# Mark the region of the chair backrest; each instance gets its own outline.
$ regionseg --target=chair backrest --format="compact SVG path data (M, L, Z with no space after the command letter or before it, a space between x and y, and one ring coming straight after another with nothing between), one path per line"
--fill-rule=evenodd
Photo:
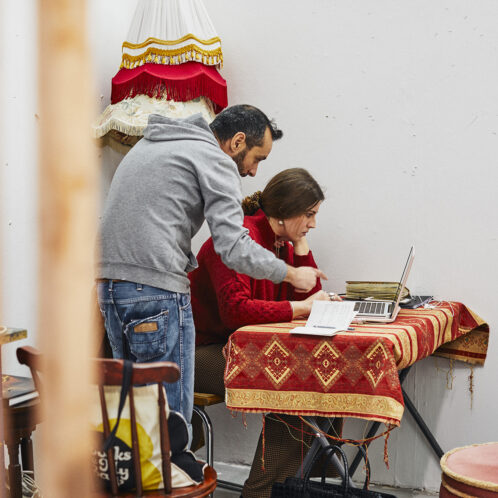
M167 362L132 364L131 386L157 384L158 400L161 457L164 488L164 495L171 493L171 475L170 444L166 408L167 404L164 395L163 382L169 383L176 382L180 376L179 368L175 363ZM102 414L104 439L107 439L111 432L106 401L104 393L104 386L122 386L124 360L108 359L94 359L95 367L99 377L98 388ZM136 496L142 496L143 492L136 414L133 389L129 389L128 395L130 414L133 467L136 483ZM20 363L26 365L30 368L36 388L39 392L42 402L42 379L40 373L42 366L41 353L32 347L26 346L17 349L17 356ZM111 490L113 495L118 495L118 483L112 446L107 452Z

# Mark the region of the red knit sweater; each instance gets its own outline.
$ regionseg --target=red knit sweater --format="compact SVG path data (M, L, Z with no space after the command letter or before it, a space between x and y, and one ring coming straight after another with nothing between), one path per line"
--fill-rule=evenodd
M200 266L190 274L193 315L196 329L196 344L224 343L232 332L238 328L250 324L291 321L292 317L292 308L289 301L302 300L321 289L320 280L308 294L294 292L294 288L288 283L275 284L268 280L257 280L229 269L215 252L211 237L202 247L197 257ZM254 215L245 217L244 226L249 229L249 236L268 250L274 251L275 236L263 211L259 210ZM304 266L317 267L310 250L306 256L295 255L291 244L286 242L279 252L280 259L295 267Z

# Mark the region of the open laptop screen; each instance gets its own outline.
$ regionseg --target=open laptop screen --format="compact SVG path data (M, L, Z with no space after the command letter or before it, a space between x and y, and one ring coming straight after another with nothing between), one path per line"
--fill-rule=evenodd
M394 300L395 303L399 303L400 299L400 295L404 287L403 283L405 280L405 275L408 269L409 263L412 257L414 251L414 247L412 246L411 248L406 262L399 282L397 287L397 291Z

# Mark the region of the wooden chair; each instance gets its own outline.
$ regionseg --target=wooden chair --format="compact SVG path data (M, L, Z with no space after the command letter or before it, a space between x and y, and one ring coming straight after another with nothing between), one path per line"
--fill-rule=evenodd
M133 390L130 390L129 395L132 442L132 451L133 465L137 486L136 492L118 492L117 478L112 450L108 451L109 470L111 483L111 492L100 491L95 493L95 498L114 497L137 497L146 496L154 498L163 497L185 498L206 496L213 492L216 487L216 472L211 466L207 465L204 471L204 481L198 485L171 489L171 478L170 443L162 389L158 389L161 442L162 468L164 486L163 490L143 491L137 431L135 419L136 411L133 396ZM179 370L176 364L169 362L133 364L131 384L135 385L171 383L177 381L179 377ZM101 359L95 359L96 368L100 376L99 389L104 421L104 438L108 437L110 430L107 418L103 386L122 386L123 360ZM42 397L40 374L39 374L41 354L33 348L27 346L17 349L17 355L20 363L29 366L36 386Z

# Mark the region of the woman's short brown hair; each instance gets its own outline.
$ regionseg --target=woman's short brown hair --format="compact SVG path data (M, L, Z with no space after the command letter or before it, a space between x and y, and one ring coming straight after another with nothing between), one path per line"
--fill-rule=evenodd
M267 216L279 219L287 219L304 214L309 209L319 202L324 200L324 195L322 190L316 181L307 170L300 168L291 168L283 171L274 176L268 183L263 191L256 192L251 196L246 197L241 204L246 215L250 215L255 213L260 208L264 211Z

